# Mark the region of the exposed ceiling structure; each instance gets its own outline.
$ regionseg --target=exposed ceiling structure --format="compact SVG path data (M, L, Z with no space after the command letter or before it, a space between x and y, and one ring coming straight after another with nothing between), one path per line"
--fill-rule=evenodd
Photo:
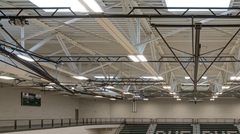
M42 8L40 9L28 0L0 0L0 17L2 26L0 30L0 53L0 66L1 76L9 76L16 79L10 80L1 80L2 83L9 83L14 87L36 87L46 92L50 92L64 94L81 97L82 94L93 95L100 95L105 97L123 99L137 99L161 97L170 97L179 99L185 97L191 100L199 101L203 98L215 99L218 97L240 97L239 92L240 83L239 60L240 56L239 39L239 22L240 18L239 14L240 10L238 0L232 0L229 7L218 10L215 8L203 8L206 10L196 11L191 11L191 8L184 8L180 11L169 11L164 0L96 0L103 10L103 13L95 13L85 4L90 13L62 12L58 12L58 8L54 8L53 12L45 12ZM137 56L138 55L146 57L147 61L143 61L138 57L139 62L134 62L129 56ZM23 21L27 24L26 19L30 25L20 26L10 25L9 20L13 23L23 23L18 21ZM26 56L34 61L27 61L20 58L19 55Z

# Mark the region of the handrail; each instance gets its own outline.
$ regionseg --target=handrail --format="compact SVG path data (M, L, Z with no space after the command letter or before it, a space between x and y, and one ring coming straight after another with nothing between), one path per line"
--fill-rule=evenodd
M0 120L0 132L11 131L25 130L34 129L43 129L47 128L64 127L74 126L91 125L116 124L120 124L119 129L122 125L121 124L240 124L240 119L230 118L154 118L156 119L148 118L81 118L77 119L73 118L65 118L63 119L20 119Z
M124 120L119 126L113 134L119 134L121 130L122 130L125 125L126 121Z

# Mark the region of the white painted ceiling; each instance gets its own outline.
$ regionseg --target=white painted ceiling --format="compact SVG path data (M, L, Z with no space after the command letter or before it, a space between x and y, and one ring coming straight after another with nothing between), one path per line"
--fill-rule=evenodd
M140 52L141 48L139 47L134 50L127 50L121 43L116 40L117 37L112 33L107 31L105 26L100 22L109 21L113 27L115 27L130 44L136 45L159 36L155 29L149 23L160 24L191 24L191 20L184 18L177 19L165 18L143 19L141 21L140 35L141 39L139 43L135 41L137 34L137 19L114 18L104 19L84 18L69 24L63 24L67 21L72 19L29 19L30 25L24 27L25 33L25 37L32 37L25 40L25 48L30 49L43 40L55 34L62 38L71 56L88 55L121 55L126 56L135 52ZM131 85L129 91L134 94L139 94L143 97L174 97L168 92L176 92L180 97L193 97L192 92L183 93L180 87L180 83L191 83L191 80L186 80L183 78L187 75L182 68L179 63L135 63L131 62L127 63L122 62L114 63L85 62L74 63L78 68L78 72L72 71L66 63L58 67L70 73L59 72L59 70L51 69L44 67L51 72L57 72L54 76L61 82L79 83L79 80L73 79L71 74L82 75L92 79L97 75L112 75L121 78L138 78L142 76L152 76L156 74L163 77L166 84L171 85L171 90L163 89L162 85L151 86ZM226 85L230 76L238 75L239 67L237 63L214 63L204 76L208 76L207 80L200 80L199 83L205 82L211 85L209 90L199 94L200 98L211 98L217 92L221 92L221 86ZM202 46L201 53L203 53L222 47L229 41L238 28L234 27L208 28L201 28L200 38L200 42ZM165 0L97 0L106 14L125 14L129 12L132 7L140 6L149 7L165 7ZM163 27L158 30L164 35L169 35L165 37L170 46L190 53L192 52L192 32L191 28L171 27ZM162 56L170 56L174 55L169 50L161 38L146 44L142 54L149 60L153 60L158 59ZM65 54L56 36L55 36L34 52L45 56L64 56ZM0 7L37 7L27 0L0 0ZM9 24L7 19L2 19L1 22L6 30L17 40L21 42L21 26L13 26ZM238 58L239 45L238 41L239 35L236 36L229 45L227 49L223 51L222 55L230 55ZM240 19L212 19L203 24L238 24ZM226 91L219 97L230 96L238 97L238 85L230 85L231 91ZM120 94L126 91L127 86L120 85L116 85L115 88L110 90ZM155 10L139 10L134 13L156 14ZM239 7L240 0L232 0L229 7ZM193 76L193 72L194 64L191 63L186 70ZM198 69L199 75L204 72L205 68L202 63ZM194 23L204 22L208 18L194 19ZM36 36L32 36L45 30L58 27ZM186 54L177 51L173 51L179 56L186 56ZM32 11L28 10L23 13L32 14ZM220 51L208 55L216 56ZM210 14L205 12L197 12L197 14ZM100 90L91 90L97 93L103 92ZM164 13L175 14L166 10ZM20 77L16 74L16 78L25 79ZM0 38L5 39L1 33ZM29 80L28 85L32 82ZM68 42L71 38L72 42ZM7 74L12 75L8 71ZM1 82L12 83L6 81ZM99 67L105 64L105 66Z

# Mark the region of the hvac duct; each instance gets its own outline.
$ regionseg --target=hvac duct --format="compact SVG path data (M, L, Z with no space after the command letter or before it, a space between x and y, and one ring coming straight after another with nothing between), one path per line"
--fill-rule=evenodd
M181 89L182 91L191 92L194 90L194 84L190 83L182 83L181 85ZM208 91L210 88L210 84L197 84L197 91L200 92Z

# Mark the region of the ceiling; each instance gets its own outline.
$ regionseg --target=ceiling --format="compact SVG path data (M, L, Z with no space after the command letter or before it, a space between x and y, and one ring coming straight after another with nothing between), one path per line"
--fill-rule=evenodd
M10 83L14 86L33 86L40 87L45 91L68 93L64 91L74 91L74 96L83 94L94 95L102 95L106 97L112 97L134 99L162 97L172 97L177 96L181 98L185 97L191 99L199 100L203 98L211 98L217 95L220 97L239 97L238 92L239 82L230 82L230 76L236 76L240 75L238 62L226 62L224 61L234 60L238 61L239 57L239 33L233 38L227 47L219 56L226 56L221 58L210 67L211 61L207 63L183 62L179 63L168 47L167 44L173 49L174 54L182 61L188 61L195 49L192 48L195 44L197 36L195 27L183 27L173 27L167 26L154 28L151 24L174 25L192 25L192 19L183 17L175 18L110 18L55 18L27 19L30 24L23 27L8 24L9 19L2 19L1 24L20 44L24 44L24 48L42 56L56 56L55 60L62 56L88 56L93 60L99 57L108 56L112 62L103 62L109 59L102 59L102 62L63 62L59 64L49 62L29 63L40 69L46 70L50 75L61 83L62 87L57 84L54 84L55 89L47 88L53 81L44 79L40 79L28 72L35 72L13 59L20 67L30 71L11 71L9 65L0 67L1 74L12 76L18 79L8 81L2 80L3 83ZM223 47L227 44L237 31L239 27L205 27L203 26L200 31L199 42L201 45L200 54ZM105 12L102 14L127 14L134 7L166 7L165 0L96 0ZM234 24L238 25L240 18L194 18L193 25L197 23L202 23L202 25L225 25ZM0 0L0 8L26 7L31 8L36 6L27 0ZM125 61L115 62L111 56L127 56L131 54L133 55L142 54L150 61L156 61L154 62L131 62L131 60ZM157 14L155 10L151 9L135 9L132 14L144 15L153 14ZM198 84L196 89L194 85L186 86L181 85L184 83L195 83L190 79L184 79L189 74L193 79L197 74ZM14 44L14 41L1 29L0 39ZM215 13L220 14L229 15L238 13L239 10L216 11ZM186 15L211 15L211 12L203 11L205 12L196 11L198 12L187 12ZM205 54L212 61L220 52L220 50ZM146 79L142 79L141 76L162 76L164 80ZM21 16L30 16L36 13L32 10L25 10L21 12ZM171 15L184 13L182 12L170 12L165 9L160 9L161 13ZM232 0L229 7L239 7L240 0ZM74 75L81 75L90 79L81 81L73 78ZM2 53L0 59L11 63L11 58L6 58L6 54ZM4 11L12 15L18 12L15 10L9 10ZM95 76L105 76L106 79L95 79ZM200 79L205 70L207 72L202 76L207 76L207 79ZM115 88L109 89L104 87L111 84ZM157 30L163 35L164 39L161 38ZM113 76L113 79L107 79L107 76ZM223 86L230 86L226 89L222 89ZM57 15L67 15L63 13L57 13ZM194 70L198 64L197 73ZM162 86L171 86L171 88L165 88ZM38 11L44 14L48 14L40 10ZM187 67L185 72L182 66ZM161 57L161 62L156 62L160 59ZM130 95L125 94L128 91Z

